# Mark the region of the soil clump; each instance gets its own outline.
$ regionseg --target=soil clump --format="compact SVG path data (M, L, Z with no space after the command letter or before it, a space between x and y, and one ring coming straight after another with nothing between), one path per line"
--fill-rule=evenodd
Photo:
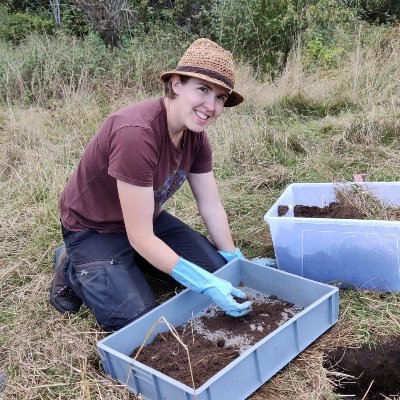
M341 204L336 202L332 202L327 206L323 207L313 206L295 205L293 211L295 217L318 218L348 219L365 219L365 216L357 210L350 206L345 204Z
M362 347L358 349L348 348L340 348L328 353L324 362L324 367L332 371L333 370L354 377L343 380L336 390L337 394L352 396L351 398L355 400L363 399L369 388L366 399L371 400L378 400L399 398L400 394L400 338L394 338L384 343L379 343L376 348Z
M289 210L289 207L286 205L278 205L278 216L282 216L286 215Z
M238 318L230 317L214 305L209 307L183 325L176 329L182 342L188 347L195 388L199 387L237 357L299 312L301 308L280 299L273 295L269 295L247 288L240 287L246 293L249 300L253 301L252 311L248 315ZM157 335L153 342L142 349L137 358L140 362L165 374L193 388L187 352L170 331ZM136 354L136 349L132 355L133 359Z
M354 208L346 204L341 204L336 202L332 202L327 206L323 207L313 206L309 206L298 204L293 207L293 216L303 218L321 218L344 219L367 219L364 214L360 212ZM281 217L286 216L287 212L289 211L289 207L286 205L278 205L278 216Z

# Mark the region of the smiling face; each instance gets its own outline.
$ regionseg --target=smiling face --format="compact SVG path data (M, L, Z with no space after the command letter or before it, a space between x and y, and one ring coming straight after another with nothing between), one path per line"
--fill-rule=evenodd
M199 132L205 129L220 116L224 108L224 104L229 95L228 90L210 82L195 78L190 78L187 82L183 83L178 75L171 76L172 89L177 96L170 102L174 112L170 122L171 127L177 132L186 128L195 132Z

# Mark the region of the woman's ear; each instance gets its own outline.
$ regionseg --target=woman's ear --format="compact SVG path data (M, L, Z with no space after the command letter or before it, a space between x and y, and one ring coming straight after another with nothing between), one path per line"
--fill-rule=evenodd
M171 86L173 91L175 95L179 95L179 93L181 85L181 81L179 76L177 75L173 75L171 78Z

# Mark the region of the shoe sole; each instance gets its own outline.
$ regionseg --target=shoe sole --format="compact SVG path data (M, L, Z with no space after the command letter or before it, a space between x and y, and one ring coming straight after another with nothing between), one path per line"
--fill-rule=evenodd
M51 288L50 291L50 302L53 307L61 313L70 313L74 314L78 312L80 308L80 307L76 310L66 310L61 307L55 302L51 296Z

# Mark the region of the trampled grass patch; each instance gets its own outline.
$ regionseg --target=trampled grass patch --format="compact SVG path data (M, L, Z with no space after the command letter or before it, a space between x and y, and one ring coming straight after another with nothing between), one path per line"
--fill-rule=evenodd
M349 99L318 100L307 96L301 93L297 93L283 98L275 105L275 109L281 109L284 114L294 114L300 117L304 117L323 118L327 116L334 116L343 112L346 113L355 111L358 105Z

